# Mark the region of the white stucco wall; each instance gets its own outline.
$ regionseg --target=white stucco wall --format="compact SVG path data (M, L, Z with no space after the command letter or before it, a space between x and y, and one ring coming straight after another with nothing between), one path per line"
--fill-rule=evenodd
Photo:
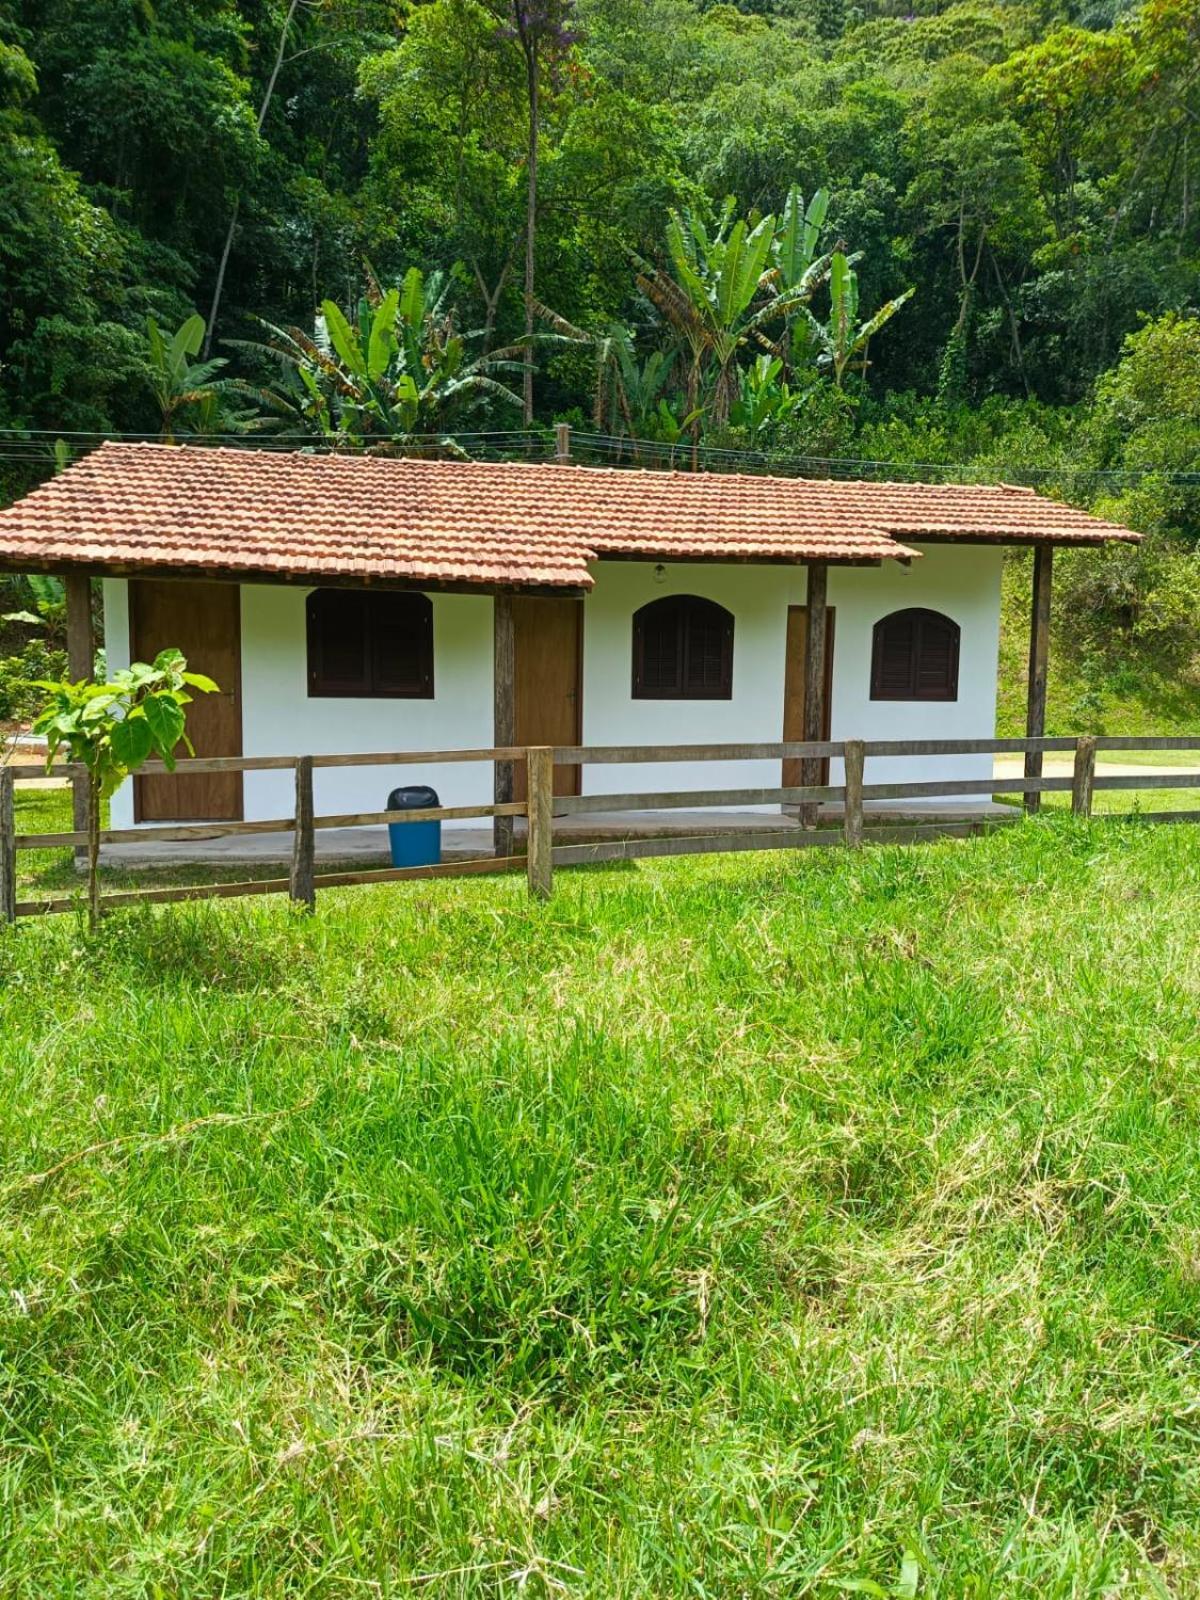
M729 743L782 739L787 605L804 599L804 574L796 568L671 564L660 569L643 562L598 563L595 588L584 605L583 743L593 745ZM644 603L683 592L717 601L734 614L733 695L728 701L634 700L632 696L632 616ZM779 762L707 762L686 767L675 764L592 765L583 770L583 792L604 793L777 785L781 779Z
M307 697L305 588L262 585L241 586L243 750L246 755L286 755L491 747L493 740L492 679L492 603L490 597L434 595L434 698L362 700ZM486 763L456 763L412 769L393 766L317 769L314 774L314 804L318 815L383 809L390 789L404 783L431 783L446 806L492 801L492 768ZM286 771L245 774L245 819L262 820L288 815L293 805L293 779ZM105 628L110 666L128 664L129 640L127 586L123 580L105 582ZM114 827L133 823L132 785L126 784L113 799Z
M130 664L128 585L124 579L105 579L102 583L104 644L106 669L110 672L121 670ZM127 782L118 789L111 800L111 819L113 827L128 827L133 825L133 785Z
M585 744L769 742L782 738L787 606L805 603L804 568L670 564L658 576L652 563L612 562L595 566L596 585L584 607L583 738ZM836 610L831 736L841 738L989 737L994 731L1002 552L997 548L934 545L910 567L830 568L828 600ZM243 744L247 756L487 747L492 741L492 603L489 597L434 595L435 697L431 700L308 699L306 688L305 589L246 584L241 590ZM673 593L693 593L719 601L735 616L733 699L726 701L634 701L631 692L631 616L645 602ZM880 617L905 606L926 606L951 616L961 628L959 699L952 703L871 702L869 695L872 628ZM397 783L431 782L447 806L489 801L492 783L489 765L317 769L314 801L319 814L378 809ZM779 762L667 764L589 766L584 771L584 792L765 786L779 783ZM877 758L868 761L867 782L991 774L991 756L911 759ZM245 775L246 817L261 820L287 814L292 804L292 777L284 772ZM110 667L127 665L129 640L126 584L112 579L104 584L106 645ZM132 793L128 785L114 798L114 824L132 823Z
M653 563L601 563L595 568L596 586L585 605L584 744L772 742L782 739L787 607L806 602L805 568L671 564L659 576ZM984 547L932 545L908 569L891 562L876 568L829 568L828 603L836 609L831 734L834 739L990 737L994 732L1000 613L1001 550ZM645 701L631 698L630 617L642 604L671 593L693 593L723 603L735 616L733 699L726 701ZM872 702L869 697L872 632L875 622L895 609L924 606L952 617L961 628L959 695L957 702ZM594 766L584 769L584 791L594 793L698 787L772 786L780 781L779 762L711 763L700 769L661 764ZM867 762L867 782L990 776L991 756L924 758L875 758ZM833 763L831 781L840 781L840 763Z
M249 585L242 587L242 663L243 743L246 754L281 755L491 747L493 740L492 673L492 601L486 596L432 595L434 640L434 698L367 700L307 697L305 589ZM492 801L491 764L455 763L421 768L379 767L317 769L313 776L316 814L350 813L384 808L389 791L400 784L429 783L446 806ZM286 816L292 808L293 782L289 773L246 774L246 818Z
M908 568L885 562L880 569L830 568L829 603L837 608L831 730L833 739L991 738L995 732L1003 550L991 547L932 545ZM954 702L880 702L869 699L872 634L875 622L898 608L920 605L946 614L961 625L958 699ZM910 781L948 777L981 778L992 776L993 756L977 756L867 759L866 782ZM840 763L834 763L834 782L840 779ZM986 796L974 802L986 806Z

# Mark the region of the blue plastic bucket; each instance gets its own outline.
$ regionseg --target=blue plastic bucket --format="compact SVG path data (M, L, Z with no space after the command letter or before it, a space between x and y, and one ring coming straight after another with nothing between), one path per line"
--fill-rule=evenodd
M424 822L388 823L392 865L399 868L435 865L441 861L441 820L431 820ZM394 789L388 798L387 807L389 811L425 810L438 807L440 803L437 792L425 785Z

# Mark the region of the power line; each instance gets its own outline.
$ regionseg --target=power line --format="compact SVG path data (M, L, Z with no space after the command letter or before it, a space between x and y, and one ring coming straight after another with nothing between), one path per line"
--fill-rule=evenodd
M735 463L738 470L757 469L808 475L895 479L911 475L914 481L957 474L968 479L984 477L990 480L1052 482L1073 477L1115 482L1139 482L1148 477L1183 485L1200 485L1200 471L1167 470L1150 467L1109 469L1067 465L1040 467L1014 463L940 462L902 462L875 458L792 455L781 452L640 440L628 437L574 432L571 444L585 450L621 453L638 461L650 460L666 461L684 471L694 462Z
M1001 480L1029 486L1080 482L1100 488L1139 484L1149 479L1180 487L1200 487L1200 470L1166 470L1152 467L1102 468L1065 464L1049 467L1010 463L898 461L863 457L834 457L645 439L573 429L571 440L573 461L595 456L617 467L657 466L680 471L713 470L843 479L925 482ZM412 435L350 443L278 434L199 433L180 436L173 442L181 448L221 446L267 453L295 453L364 456L390 454L466 456L471 458L554 457L555 445L552 427L542 429L490 430L438 435ZM105 442L162 443L161 435L145 432L26 429L0 429L0 460L49 465L56 442L66 442L74 458Z
M542 442L553 439L553 427L516 430L489 430L381 436L356 443L344 438L330 439L325 436L279 432L191 432L178 434L171 442L180 446L214 442L252 448L277 445L291 449L307 448L352 451L377 448L393 443L426 443L431 445L461 441L513 440L528 439ZM109 441L163 444L166 440L160 432L145 431L40 429L11 427L0 429L0 438L32 443L42 441L52 444L58 440L95 444Z

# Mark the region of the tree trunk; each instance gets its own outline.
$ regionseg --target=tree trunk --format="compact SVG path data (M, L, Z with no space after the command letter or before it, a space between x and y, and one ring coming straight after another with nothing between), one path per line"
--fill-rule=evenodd
M235 235L240 206L240 196L235 200L221 255L206 327L202 356L202 360L208 360L211 350L218 311L220 305L229 258Z
M1018 318L1001 271L994 249L989 244L989 253L993 265L995 277L1008 314L1013 349L1019 373L1027 398L1032 398L1032 391L1025 365L1023 350L1020 337Z
M484 303L485 317L482 346L482 353L486 355L491 351L500 300L508 278L511 267L511 251L503 264L494 289L490 289L477 260L472 260L472 268L481 297Z
M235 235L240 206L240 194L235 201L221 256L207 323L202 353L202 360L209 359L230 254ZM285 45L300 0L291 0L280 34L276 55L257 118L256 133L261 133L283 60Z
M534 326L536 225L537 217L537 175L540 131L539 118L538 48L536 38L530 37L525 43L529 108L529 120L524 290L524 329L526 341L526 363L523 378L523 416L525 428L532 425L534 410L534 378L532 362L532 339Z

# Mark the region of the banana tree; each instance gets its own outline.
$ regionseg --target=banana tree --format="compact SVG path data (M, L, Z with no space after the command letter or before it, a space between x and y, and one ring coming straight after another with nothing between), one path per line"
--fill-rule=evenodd
M146 353L150 387L160 414L160 435L166 442L173 442L176 431L214 431L228 420L221 415L221 397L231 391L232 384L215 376L228 364L224 358L196 362L193 358L199 354L205 334L204 319L193 312L170 337L165 335L153 317L146 317Z
M889 301L865 322L858 322L859 290L852 258L839 251L832 256L829 279L831 308L828 322L822 323L805 308L806 319L818 352L818 366L833 376L836 388L842 388L846 371L865 371L868 364L866 352L870 340L916 292L911 288Z
M660 398L652 414L647 420L646 437L650 442L669 445L672 450L666 464L672 468L676 462L675 450L684 445L686 434L698 424L702 416L702 411L683 412L678 398L673 402L666 398ZM694 440L687 442L687 450L694 452L695 444ZM633 453L636 460L641 454L635 445Z
M667 266L643 263L637 277L638 285L675 334L686 353L685 370L686 408L691 414L706 406L715 425L723 426L739 393L738 355L752 341L774 354L783 354L767 330L792 318L810 299L828 271L829 257L806 257L806 244L814 249L826 203L819 194L808 208L799 195L790 196L782 229L773 214L752 225L744 219L733 220L733 201L727 200L715 232L711 236L698 216L671 212L666 230Z
M358 304L353 321L331 300L324 300L312 335L295 328L262 323L270 336L266 342L238 344L279 364L286 376L282 388L242 389L266 409L289 421L297 431L348 445L441 432L456 414L488 398L519 408L522 398L496 375L523 371L528 357L524 343L473 357L469 345L479 335L458 333L448 304L449 282L443 273L424 274L412 267L399 285L383 291L376 286Z
M594 424L598 431L627 434L634 439L651 437L659 403L664 397L671 375L673 361L669 352L654 350L642 361L638 360L633 337L625 327L615 326L596 340L596 377L593 413Z
M15 582L23 582L32 594L35 610L21 610L0 614L0 621L18 623L33 627L45 628L51 634L58 635L62 631L66 613L65 586L63 580L53 576L29 574Z
M789 189L772 242L771 259L777 287L782 288L799 282L818 257L817 248L830 204L830 193L823 188L816 191L807 205L800 190L794 186Z
M782 378L784 363L781 357L763 354L741 373L741 387L739 396L730 409L729 419L732 425L745 430L751 443L756 444L781 420L796 411L802 403L804 396L791 388Z
M781 289L787 285L800 283L816 262L821 261L823 271L832 259L829 255L819 256L818 247L829 209L830 197L828 190L818 189L807 203L798 187L793 186L789 191L782 209L772 245L770 270L775 285ZM801 349L797 351L796 333L799 316L799 307L785 315L783 330L777 341L771 342L760 331L756 341L783 360L784 377L790 377L798 357L806 364L811 364L812 350L806 337L801 340Z

